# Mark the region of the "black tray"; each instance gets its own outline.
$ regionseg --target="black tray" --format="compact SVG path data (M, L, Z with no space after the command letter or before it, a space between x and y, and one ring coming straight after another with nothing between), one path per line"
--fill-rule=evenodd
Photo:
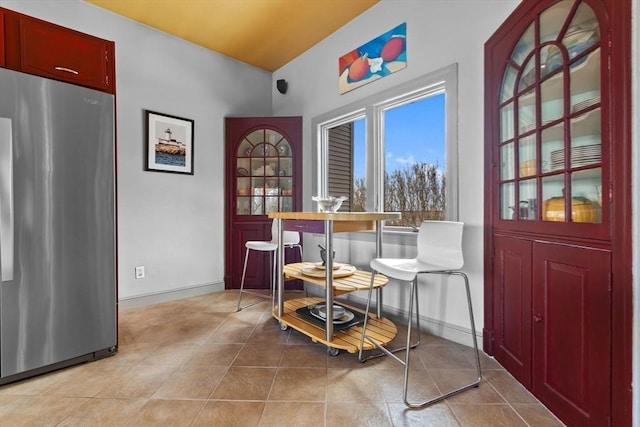
M315 304L297 309L296 312L306 320L321 328L325 329L326 322L325 320L312 313L317 313L317 307L326 305L323 303L319 304ZM344 330L356 325L364 323L364 314L356 311L352 311L346 308L345 307L346 312L352 314L353 318L345 321L340 319L334 320L333 325L334 330Z

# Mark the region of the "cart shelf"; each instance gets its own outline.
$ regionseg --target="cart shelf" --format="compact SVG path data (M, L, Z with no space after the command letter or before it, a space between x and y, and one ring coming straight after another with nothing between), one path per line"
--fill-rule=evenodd
M300 308L324 302L323 298L300 298L284 301L283 317L278 318L276 307L273 311L274 317L280 322L281 326L290 327L310 337L312 341L323 344L330 348L346 351L350 353L358 353L362 332L362 325L357 325L342 331L335 331L331 341L326 341L325 329L318 326L296 312ZM397 334L397 329L394 323L384 317L379 319L371 312L367 325L367 335L384 346L394 339ZM340 304L351 311L363 313L362 310L341 303ZM365 339L363 349L370 350L375 347Z

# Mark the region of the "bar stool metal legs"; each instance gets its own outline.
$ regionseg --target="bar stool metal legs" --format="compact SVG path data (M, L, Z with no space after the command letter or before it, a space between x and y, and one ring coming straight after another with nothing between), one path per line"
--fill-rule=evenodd
M361 338L358 356L360 362L365 362L372 359L384 356L389 356L404 365L404 362L394 354L405 350L408 348L412 349L416 347L420 344L420 333L415 343L410 344L410 339L407 340L407 345L399 348L389 349L379 344L377 341L366 335L366 330L369 318L371 298L376 271L374 270L371 275L371 279L365 312L363 326L363 333ZM372 354L365 357L363 354L364 341L365 339L379 350L379 353ZM418 313L417 322L418 331L420 330L418 300L416 297L416 312ZM411 314L409 314L409 323L411 323Z
M270 296L272 300L272 304L274 303L275 295L274 289L275 279L275 269L273 263L273 253L271 252L269 253L270 277L270 295L264 295L253 292L245 291L244 286L248 261L249 253L250 249L246 247L245 253L245 257L241 282L241 285L239 291L239 298L236 312L237 311L240 311L262 302L262 300L258 300L250 303L242 307L241 305L243 293L249 293L262 298L266 298Z
M478 387L482 379L479 353L468 278L465 273L456 271L450 272L444 271L442 272L430 272L430 274L441 274L461 276L464 280L468 307L475 360L476 376L472 382L448 392L422 402L410 402L408 398L410 363L410 356L411 352L407 350L418 346L420 342L420 318L418 300L418 290L417 275L410 283L409 311L408 316L406 342L405 346L391 350L384 347L366 334L366 330L370 308L371 294L369 296L365 310L365 317L360 345L359 358L361 362L385 355L389 356L404 366L403 401L408 408L419 409L438 402L469 389ZM363 345L365 339L379 349L381 352L364 358L363 354ZM411 342L412 338L414 305L416 314L415 319L418 337L414 343ZM404 361L393 353L406 350ZM376 273L375 270L372 274L372 281ZM372 293L372 286L368 292Z
M407 395L408 393L408 387L410 363L410 352L406 351L404 363L404 378L403 399L406 406L410 408L423 408L427 406L443 400L469 389L478 387L482 379L480 361L474 320L471 299L468 277L464 272L443 272L435 274L444 274L460 276L464 278L469 313L475 360L476 374L475 380L470 383L438 396L422 402L409 402ZM413 301L414 297L416 301L417 323L419 320L419 313L417 310L417 277L411 285L409 312L409 321L407 327L407 344L411 341L412 322ZM418 322L418 335L420 332Z
M271 249L262 249L263 252L268 250L269 254L270 276L270 294L266 295L254 292L244 290L245 279L249 253L252 249L250 248L246 246L244 263L240 289L239 290L239 298L236 312L240 311L262 302L262 300L258 300L250 303L244 306L241 305L243 293L248 293L263 298L267 298L271 297L272 303L272 307L275 306L276 288L276 276L277 272L276 263L277 259L275 250ZM301 244L286 244L285 247L288 248L297 247L300 253L301 260L303 255ZM258 252L262 250L259 249L253 249Z

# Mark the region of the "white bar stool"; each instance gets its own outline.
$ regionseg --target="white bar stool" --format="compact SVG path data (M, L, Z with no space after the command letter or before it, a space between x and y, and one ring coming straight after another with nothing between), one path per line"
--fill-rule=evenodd
M277 236L277 225L274 219L271 229L271 240L267 241L247 241L245 244L245 257L237 310L237 312L263 301L258 300L241 307L243 292L264 298L272 297L272 307L275 303L275 286L276 282L275 278L276 272L276 257L278 245ZM269 296L262 294L244 290L244 286L248 259L250 250L262 252L269 252L269 261L271 273L270 276L270 286L271 292ZM283 231L283 245L285 249L288 248L298 247L302 260L302 247L300 243L300 236L299 232L291 231Z
M374 357L386 355L390 356L404 366L404 378L403 399L406 406L410 408L421 408L440 401L463 391L479 386L481 379L481 370L468 277L464 272L460 271L464 263L462 248L463 223L446 221L424 221L419 228L417 244L418 252L417 257L412 259L380 258L373 259L370 263L373 272L366 306L362 337L360 343L359 360L363 362ZM477 377L473 382L423 402L409 402L407 396L410 359L410 349L416 347L420 342L420 320L418 301L418 284L417 277L421 274L434 274L456 276L460 276L464 279L475 357ZM391 350L386 348L367 335L367 323L371 302L373 287L373 280L377 272L410 285L409 307L408 316L406 346ZM365 338L383 352L369 357L363 357L363 346ZM415 343L411 344L412 325L414 301L416 313L416 325L418 332L418 337ZM393 353L406 350L405 357L403 361Z

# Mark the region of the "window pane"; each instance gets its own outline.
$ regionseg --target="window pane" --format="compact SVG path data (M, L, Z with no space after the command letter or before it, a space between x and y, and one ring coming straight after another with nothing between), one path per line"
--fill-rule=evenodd
M500 141L503 142L514 137L514 110L513 103L511 102L506 105L500 109Z
M537 220L537 181L534 179L527 179L529 180L520 181L519 186L519 197L518 216L520 220Z
M518 142L519 176L521 178L529 177L538 173L536 154L535 138L533 135L522 139Z
M565 222L565 187L564 174L558 174L545 177L542 181L542 220L548 221Z
M500 158L501 162L500 175L500 180L510 180L514 178L514 148L513 143L509 143L500 147Z
M342 196L349 198L342 203L339 211L346 212L366 211L366 199L364 151L365 119L361 118L334 127L328 130L328 194L335 197Z
M536 59L535 56L531 56L527 62L524 68L518 87L518 91L521 91L525 89L535 82L536 77L535 70L535 63Z
M445 215L445 93L439 93L385 110L383 114L385 179L384 184L384 211L402 212L402 220L394 224L387 221L387 225L419 226L422 221L428 219L443 220Z
M536 100L535 91L532 89L520 96L518 100L518 131L520 134L528 132L535 128L536 124Z
M540 106L541 110L541 120L543 125L563 117L564 113L564 72L559 72L543 82L541 85L541 102Z
M351 206L351 212L362 212L366 211L367 192L366 183L366 166L365 139L366 131L365 127L366 119L361 119L354 122L354 132L353 173L353 188L351 198L352 201Z
M507 100L513 97L515 81L517 76L517 70L513 66L509 65L505 70L503 77L500 94L500 101L502 102Z
M518 42L512 53L511 58L516 64L521 65L525 57L530 53L532 48L534 44L534 33L535 29L534 24L531 24L522 36Z
M600 41L599 27L593 10L587 5L582 3L579 7L567 31L561 42L566 46L570 59L574 58L587 49Z
M601 186L601 168L589 169L571 173L572 184L572 216L571 221L576 222L601 223L602 219L601 214L602 197Z
M601 92L600 81L600 49L596 49L588 55L581 58L570 66L570 96L571 112L575 112L592 106L600 102Z
M562 0L562 1L547 9L540 15L540 41L543 42L551 40L556 40L559 32L562 27L573 4L573 0Z
M514 184L512 182L508 183L501 184L500 189L500 219L507 220L514 219L516 214L515 197L515 189Z

